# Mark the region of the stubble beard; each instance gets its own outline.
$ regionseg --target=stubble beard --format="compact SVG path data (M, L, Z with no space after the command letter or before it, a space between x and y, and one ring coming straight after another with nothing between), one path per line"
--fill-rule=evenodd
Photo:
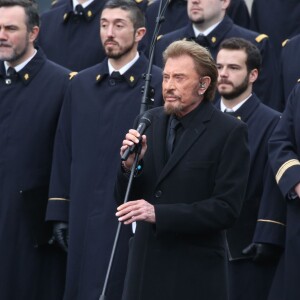
M197 25L200 25L204 23L205 21L203 17L200 17L198 18L193 21L192 22Z
M105 51L108 58L115 59L119 59L128 53L132 50L134 46L134 42L131 43L131 44L123 48L119 48L118 50L111 49L109 48L105 48Z
M179 103L175 105L167 102L165 102L164 105L164 110L167 115L171 115L173 114L177 116L179 116L183 108L183 106Z
M243 82L239 85L233 88L233 90L229 92L219 92L220 95L225 99L231 101L229 100L233 100L240 96L241 94L247 90L248 86L249 75L247 75Z
M19 51L15 49L12 47L8 47L6 48L11 49L11 53L9 54L1 54L0 52L0 60L9 62L11 64L18 61L25 55L28 50L29 46L29 42L30 41L26 40L26 43L24 47Z

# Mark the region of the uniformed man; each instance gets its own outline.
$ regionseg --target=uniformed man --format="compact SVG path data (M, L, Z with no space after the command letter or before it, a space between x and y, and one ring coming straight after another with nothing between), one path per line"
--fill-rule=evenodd
M267 156L267 142L273 130L280 118L280 113L261 103L259 99L252 91L253 83L257 80L261 63L261 57L258 48L249 41L239 38L232 38L222 41L216 60L219 75L218 80L218 90L221 96L221 101L216 105L224 112L230 111L231 114L247 124L251 162L249 180L241 214L233 227L227 230L227 240L229 263L229 300L266 300L275 270L277 262L277 256L281 249L277 244L273 245L269 239L267 244L251 244L256 225L258 213L264 189L268 188L266 196L275 201L272 189L278 189L273 178L265 176L270 169ZM279 222L268 220L274 226L276 231ZM279 191L276 195L282 200ZM274 258L274 262L270 263L270 258ZM273 181L265 186L268 180Z
M231 0L214 0L210 1L188 0L188 13L190 21L185 27L163 36L159 39L156 47L154 63L159 66L162 66L162 52L173 41L186 38L196 40L199 44L208 48L215 59L220 43L225 39L231 37L241 37L250 41L258 47L262 56L262 70L258 79L254 85L254 90L264 104L276 109L281 109L280 105L281 101L279 91L279 77L278 64L274 56L268 37L263 34L259 34L238 26L234 24L230 18L226 14L226 10Z
M284 255L280 261L273 286L268 300L275 300L279 299L286 300L295 300L300 298L300 288L298 279L300 275L299 262L300 264L300 241L299 237L300 223L299 221L300 215L300 130L299 115L300 117L300 104L299 100L300 94L300 80L294 88L290 95L284 112L280 121L270 139L269 144L269 158L274 174L277 183L284 197L287 206L286 225L286 239Z
M119 153L120 144L127 130L140 111L142 95L142 88L145 83L142 75L147 71L148 60L137 51L138 44L145 33L145 17L134 1L120 0L111 0L106 3L102 12L100 20L100 32L102 44L106 52L107 58L102 62L79 73L69 87L62 111L57 131L47 214L47 220L56 221L56 227L63 237L67 231L60 224L69 225L69 245L67 245L67 237L60 242L64 248L68 247L68 260L65 295L64 300L75 300L98 299L102 289L117 225L114 214L115 208L113 197L114 183L117 170L120 162ZM107 288L107 293L110 300L120 300L127 259L128 238L130 233L127 228L120 237L112 271ZM156 67L152 67L152 85L155 91L155 105L161 105L162 101L161 90L162 71Z
M145 12L148 4L148 1L146 0L135 0L135 1L139 7L143 12ZM68 0L53 0L51 3L51 7L53 8L65 3L66 2L70 1Z
M39 17L37 8L33 1L27 0L0 0L0 7L0 145L0 271L0 299L62 300L64 285L66 256L58 247L50 246L48 242L52 231L44 224L45 212L47 202L53 143L58 118L62 102L69 79L69 74L68 70L47 60L41 49L35 48L34 44L39 32Z
M250 27L253 30L267 34L270 38L276 52L276 56L279 58L280 53L282 44L285 40L294 36L300 33L300 2L296 0L253 0L251 12Z
M282 75L281 84L282 84L284 105L285 105L289 95L297 82L298 78L300 78L300 59L299 55L300 47L300 33L292 38L287 40L283 43L283 47L281 53L281 77Z
M101 12L106 0L102 1L94 0L69 0L42 14L41 19L41 28L38 43L42 48L49 59L74 71L79 71L94 65L98 63L105 58L105 52L101 44L99 37L99 21Z
M168 5L165 11L164 16L164 21L161 23L160 34L165 34L180 28L186 26L189 21L187 10L187 0L172 0L168 1ZM249 11L246 4L244 0L232 0L226 12L228 16L232 19L235 24L243 27L248 28L250 23L250 16ZM149 38L151 42L151 40L156 24L156 20L158 13L161 0L148 1L150 2L146 11L147 29L148 40ZM165 1L163 1L163 5L165 5Z

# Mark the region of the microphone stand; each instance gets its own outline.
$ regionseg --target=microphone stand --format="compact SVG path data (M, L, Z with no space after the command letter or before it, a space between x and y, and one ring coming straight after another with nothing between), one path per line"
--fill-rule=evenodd
M142 90L143 95L142 98L140 110L140 114L141 114L148 110L153 104L153 98L155 93L154 88L150 87L150 83L152 78L151 74L154 56L154 52L157 39L161 25L161 24L165 19L164 14L167 7L169 3L169 0L166 0L164 7L162 9L162 4L163 0L161 0L160 3L156 20L156 24L155 27L151 41L149 55L149 61L147 71L147 73L143 75L145 82L145 84Z
M117 245L121 229L121 227L122 223L120 222L119 221L114 241L108 266L102 291L99 300L107 300L106 296L105 295L110 274ZM132 164L129 180L124 198L123 203L126 203L128 200L134 176L138 163L142 145L140 141L136 148L136 153L133 165Z
M150 88L150 84L152 76L151 74L153 62L154 54L155 47L157 38L161 25L164 20L164 14L167 7L169 3L169 0L166 0L164 7L162 9L162 4L163 0L161 0L159 7L158 14L156 20L156 24L152 38L150 46L149 57L149 62L147 70L147 73L143 75L145 81L145 85L142 89L142 93L143 93L140 110L140 114L141 114L148 110L152 105L154 94L155 92L153 88ZM108 300L105 295L110 274L117 245L121 229L122 222L119 222L118 225L108 266L102 291L99 300ZM137 165L141 149L141 141L136 148L136 154L134 162L131 170L126 192L123 203L127 203L134 175Z

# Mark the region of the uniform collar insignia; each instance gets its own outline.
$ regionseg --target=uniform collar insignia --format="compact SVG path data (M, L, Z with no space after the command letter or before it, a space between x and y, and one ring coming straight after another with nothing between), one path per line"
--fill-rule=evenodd
M136 84L138 78L139 77L135 75L138 75L131 72L127 72L129 71L125 72L123 75L125 78L127 83L132 87Z
M97 13L101 11L104 5L104 1L94 1L85 8L84 9L84 17L86 21L90 21L95 17ZM63 18L63 22L67 22L71 17L73 14L74 16L74 11L73 6L71 1L65 8Z
M74 76L75 76L79 73L77 72L70 72L69 75L69 80L72 80Z
M41 49L37 48L37 50L38 50L36 54L28 64L22 69L18 72L19 76L23 83L23 84L28 85L34 77L40 70L42 66L43 66L45 62L45 58L44 54Z
M96 82L100 82L102 80L103 76L102 77L99 73L96 77Z

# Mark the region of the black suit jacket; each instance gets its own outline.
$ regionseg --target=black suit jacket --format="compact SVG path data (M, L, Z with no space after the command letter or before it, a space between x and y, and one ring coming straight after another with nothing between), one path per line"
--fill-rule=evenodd
M130 199L145 199L155 205L156 225L139 221L132 245L123 297L124 300L202 299L225 300L227 294L225 264L224 237L223 230L233 225L239 214L244 196L249 170L249 153L247 145L247 130L245 124L220 112L209 103L203 102L191 122L191 126L184 132L170 159L165 162L165 145L168 117L161 108L151 110L152 124L146 132L148 148L144 158L144 167L141 174L135 178ZM116 188L117 198L122 201L128 178L120 171Z

